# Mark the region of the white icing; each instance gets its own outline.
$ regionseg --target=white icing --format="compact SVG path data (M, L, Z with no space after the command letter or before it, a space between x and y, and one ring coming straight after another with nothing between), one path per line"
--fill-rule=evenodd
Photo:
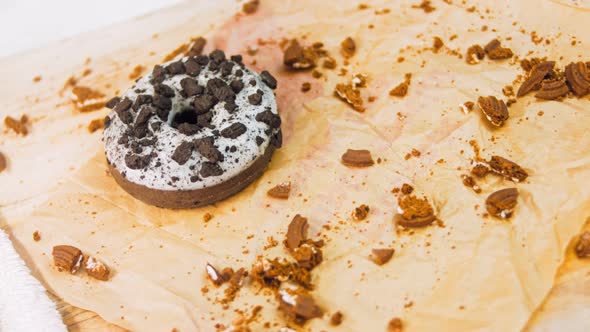
M468 114L470 111L465 104L460 104L460 106L459 107L464 114Z
M86 262L85 267L87 270L91 270L98 266L98 264L97 260L93 257L88 257L87 261Z
M218 280L218 276L215 270L211 265L207 264L206 266L206 270L209 276L213 281L217 281Z
M129 148L117 143L122 134L126 130L126 126L113 111L110 115L111 125L104 130L105 150L107 158L119 172L124 172L127 180L156 190L195 190L213 186L231 179L247 168L264 153L270 143L270 136L264 133L270 126L255 119L257 114L268 109L274 114L278 114L276 102L273 91L263 82L258 74L247 68L234 65L231 75L226 78L221 78L221 69L216 73L210 72L206 66L196 78L200 86L205 86L209 79L216 77L224 79L228 83L235 78L234 73L240 68L243 72L242 80L245 86L236 96L237 110L231 114L225 110L223 102L218 103L212 111L214 115L211 122L219 131L234 123L240 122L247 127L247 132L234 139L219 136L215 140L215 146L224 156L224 160L217 163L224 171L222 175L203 178L196 182L190 182L191 176L198 175L202 163L208 160L194 150L191 158L185 165L180 165L170 158L176 149L183 141L191 141L212 135L212 129L204 128L194 135L187 136L179 132L169 124L175 115L192 102L194 98L184 99L180 94L181 89L180 80L191 76L184 74L166 78L163 83L175 90L175 97L171 98L172 106L168 119L168 124L163 123L160 130L155 134L158 139L154 147L149 146L143 147L142 156L150 154L155 147L157 155L145 169L130 170L125 163L125 157L129 152ZM138 94L153 94L154 90L150 82L152 73L143 77L122 96L135 101L137 96L136 89L145 89ZM263 91L262 101L260 105L251 105L248 101L248 96L255 93L259 89ZM256 142L256 135L264 139L260 147ZM238 151L231 153L228 149L234 145ZM149 120L150 124L157 121L154 116ZM248 84L252 80L256 81L255 87ZM179 181L171 182L171 177L177 177ZM154 166L159 159L161 166ZM278 129L273 129L272 133L276 133ZM191 164L195 169L190 169Z
M296 304L296 294L295 296L291 294L286 290L280 290L279 293L281 296L281 300L286 303L292 306L295 306Z

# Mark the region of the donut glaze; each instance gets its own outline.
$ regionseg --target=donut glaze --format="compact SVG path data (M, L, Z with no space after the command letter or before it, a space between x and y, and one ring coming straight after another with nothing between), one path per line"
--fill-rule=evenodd
M104 136L106 158L115 180L131 195L152 205L171 208L188 208L210 204L235 194L261 175L266 167L275 149L280 147L282 139L278 112L274 94L271 88L276 88L276 82L267 71L259 75L243 65L238 55L226 60L222 51L214 51L208 56L189 57L165 63L155 67L153 72L141 78L119 98L112 102L113 111L106 117Z

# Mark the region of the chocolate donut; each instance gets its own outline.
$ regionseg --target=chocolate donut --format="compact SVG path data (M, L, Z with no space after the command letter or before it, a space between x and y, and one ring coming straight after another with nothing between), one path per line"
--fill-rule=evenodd
M273 90L278 84L269 72L263 71L260 75L247 68L242 62L241 56L233 56L227 60L223 51L217 50L207 55L192 56L155 66L152 73L140 78L123 96L114 98L106 105L113 109L105 120L104 140L106 156L110 171L117 183L131 195L149 204L167 208L188 208L206 205L222 200L244 189L264 172L275 150L282 145L281 123Z

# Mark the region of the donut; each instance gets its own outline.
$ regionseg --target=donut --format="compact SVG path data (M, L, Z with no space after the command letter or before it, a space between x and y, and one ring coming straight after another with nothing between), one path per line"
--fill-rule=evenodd
M217 202L238 193L263 174L275 150L282 145L281 121L273 91L277 85L276 79L266 70L259 74L244 66L241 56L235 55L227 59L223 51L216 50L207 55L192 56L156 65L151 73L139 79L122 96L113 98L106 105L112 109L105 119L104 141L106 158L110 173L118 184L129 194L146 203L160 207L177 209L199 207Z

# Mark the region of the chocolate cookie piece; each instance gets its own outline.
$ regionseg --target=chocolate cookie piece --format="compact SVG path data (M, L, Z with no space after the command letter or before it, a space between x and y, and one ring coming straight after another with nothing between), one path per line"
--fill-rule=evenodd
M281 122L272 90L277 84L276 79L267 72L260 75L253 72L243 64L241 57L232 56L229 60L222 51L215 51L208 55L191 56L156 66L152 72L136 81L135 85L122 95L114 106L117 116L109 116L110 122L104 132L105 150L111 173L117 182L132 195L148 203L168 208L187 208L205 205L235 194L261 175L275 150L282 145ZM312 264L317 260L302 249L297 253L305 264Z

